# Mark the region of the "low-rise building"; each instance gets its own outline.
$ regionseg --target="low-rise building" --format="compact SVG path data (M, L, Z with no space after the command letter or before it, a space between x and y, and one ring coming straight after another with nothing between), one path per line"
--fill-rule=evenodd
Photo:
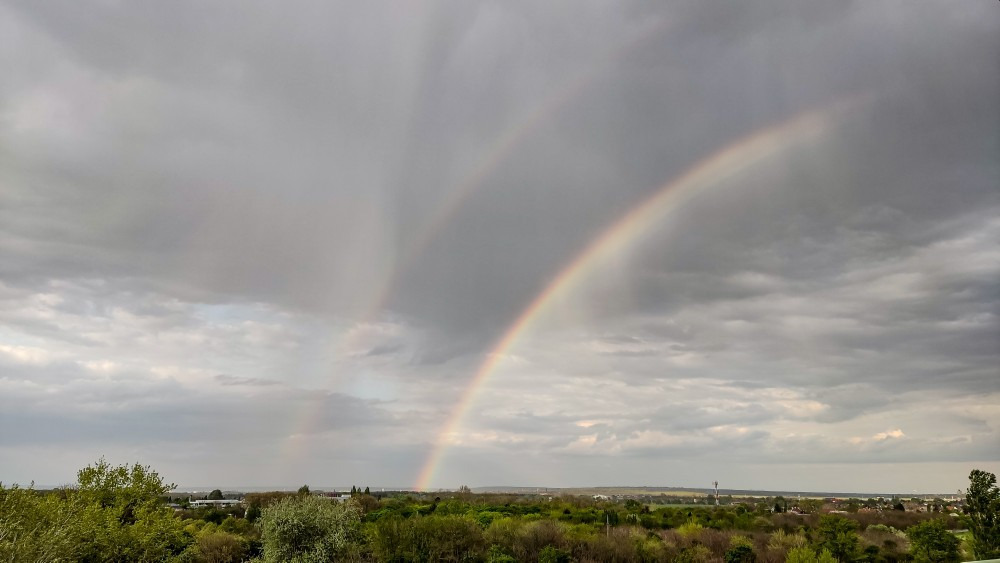
M237 499L222 499L218 500L194 500L190 502L190 507L229 507L242 505L242 501Z

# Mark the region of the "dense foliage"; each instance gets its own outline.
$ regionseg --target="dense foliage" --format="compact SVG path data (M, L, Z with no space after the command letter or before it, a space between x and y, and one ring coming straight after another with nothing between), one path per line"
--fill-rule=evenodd
M0 558L6 561L64 561L109 562L160 561L169 559L183 552L191 542L184 532L182 522L174 515L174 511L164 506L159 497L175 486L163 482L159 475L148 468L140 465L112 467L102 459L96 464L80 470L76 487L41 495L30 489L0 487Z
M288 497L264 509L260 517L260 527L262 531L264 561L270 562L290 562L315 563L343 559L350 554L351 547L355 545L360 522L359 511L354 504L342 504L319 497L309 495L305 492L295 497Z
M1000 558L1000 490L997 486L997 480L994 474L979 470L973 470L969 475L970 483L966 497L966 503L969 515L969 527L973 536L972 549L977 558L982 559Z
M959 548L960 540L946 529L940 520L929 520L915 525L907 530L907 535L912 544L911 553L917 561L926 562L955 562L960 560Z
M995 477L985 472L974 472L966 516L944 511L945 503L927 503L924 512L892 510L901 499L849 500L832 507L811 499L762 498L720 506L649 503L640 498L596 499L578 496L472 494L467 491L444 495L399 494L374 496L357 487L349 500L327 498L304 486L297 492L248 493L238 507L190 507L184 498L180 508L166 506L166 494L171 488L153 470L139 465L112 467L103 460L78 472L77 486L48 492L0 485L0 561L162 561L222 563L243 561L502 562L648 562L667 561L717 563L952 562L971 559L995 547L997 513ZM968 525L975 535L964 542L954 530ZM209 497L218 499L224 495L216 489Z

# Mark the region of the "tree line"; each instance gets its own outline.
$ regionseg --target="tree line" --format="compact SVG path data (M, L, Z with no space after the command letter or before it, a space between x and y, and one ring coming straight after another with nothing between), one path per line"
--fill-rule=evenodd
M174 488L146 465L113 466L102 460L79 471L75 486L48 492L0 484L0 561L52 562L61 561L104 562L164 561L185 562L293 561L424 562L654 562L665 561L716 563L952 562L1000 557L1000 494L993 473L972 471L963 514L895 512L844 514L792 514L763 503L716 507L656 506L630 499L622 503L585 498L461 493L437 496L399 494L378 498L355 486L349 499L340 501L312 493L306 485L297 492L248 493L242 506L174 510L166 505L167 493Z

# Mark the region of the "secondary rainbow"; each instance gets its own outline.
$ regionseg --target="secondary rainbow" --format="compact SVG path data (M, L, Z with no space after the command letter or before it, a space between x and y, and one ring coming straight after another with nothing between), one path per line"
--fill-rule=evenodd
M668 20L656 20L645 26L629 39L617 45L600 56L595 64L563 83L540 103L523 119L515 122L500 135L447 195L434 214L423 225L404 247L397 261L375 294L375 299L364 318L370 321L385 309L401 279L417 261L436 238L440 235L462 207L478 191L533 133L565 107L578 98L595 82L609 71L615 68L615 64L651 37L662 32L668 25Z
M471 168L449 192L435 212L403 247L398 260L390 266L375 286L371 299L359 321L360 324L374 323L387 307L400 282L466 203L501 167L531 135L561 109L580 97L597 80L615 67L615 63L649 39L667 28L668 20L656 20L642 27L634 36L608 50L591 66L564 82L522 119L515 122L501 133ZM308 432L318 424L323 402L318 400L305 407L293 423L290 439L286 440L282 458L289 459L295 456L296 442L293 438ZM344 357L344 350L352 348L354 344L349 337L335 345L336 357Z
M416 481L415 490L428 489L451 439L457 431L462 420L475 401L477 395L501 362L505 354L556 297L569 291L604 260L639 240L643 234L653 230L666 215L688 201L701 190L721 184L754 164L775 156L793 147L817 138L831 127L837 117L856 104L857 98L819 110L805 112L776 125L759 130L700 161L663 185L654 193L634 207L594 239L550 281L520 314L493 347L466 387L446 421Z

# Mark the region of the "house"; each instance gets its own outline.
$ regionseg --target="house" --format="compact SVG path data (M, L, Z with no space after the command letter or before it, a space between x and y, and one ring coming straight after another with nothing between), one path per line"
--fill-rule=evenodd
M233 499L222 499L220 500L194 500L190 502L190 506L194 508L203 507L214 507L219 508L236 506L240 506L243 504L241 500Z

